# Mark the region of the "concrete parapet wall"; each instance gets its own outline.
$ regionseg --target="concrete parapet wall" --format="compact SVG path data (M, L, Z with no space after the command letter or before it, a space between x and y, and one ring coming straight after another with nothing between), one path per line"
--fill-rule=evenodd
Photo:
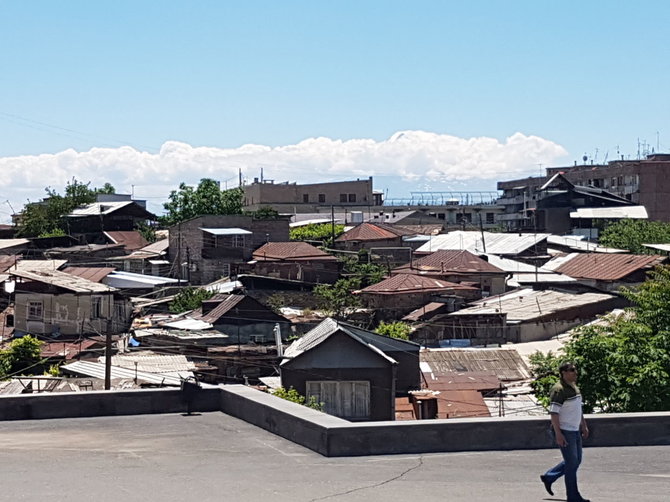
M483 418L415 421L397 421L353 423L315 411L244 386L234 385L222 387L222 411L318 452L326 456L348 456L465 451L539 449L555 447L549 432L549 417ZM592 436L585 442L585 446L619 446L670 445L670 412L599 415L586 416Z
M47 394L49 393L8 396L0 396L0 420L21 420L84 417L186 412L188 407L181 389L144 389L142 390L116 391L99 391ZM216 388L199 389L191 405L191 411L220 411L220 390Z
M200 388L192 394L191 411L198 412L220 411L278 435L326 456L360 456L365 455L552 448L548 418L520 417L354 423L313 410L242 385ZM20 395L0 397L0 420L20 420L169 413L182 413L188 410L185 393L178 389L147 389L143 390ZM585 443L587 447L660 445L670 445L670 412L587 415L591 436Z

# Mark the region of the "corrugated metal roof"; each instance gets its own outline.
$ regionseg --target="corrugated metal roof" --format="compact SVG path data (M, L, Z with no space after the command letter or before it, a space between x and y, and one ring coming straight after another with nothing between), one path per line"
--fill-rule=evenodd
M494 371L488 371L476 372L472 371L464 372L453 372L436 375L431 370L430 364L426 362L422 362L421 367L424 379L424 383L427 388L434 391L438 391L471 390L482 391L498 389L500 385L500 380Z
M135 370L136 366L139 371L155 374L166 374L175 377L187 378L189 376L193 376L192 371L196 369L195 364L187 359L185 355L167 355L155 353L151 351L142 351L120 354L112 356L112 366ZM98 359L99 362L104 364L104 356Z
M61 259L50 259L38 260L24 259L26 260L21 260L16 263L16 269L21 270L35 271L36 270L59 270L63 265L67 263L67 260Z
M666 252L670 252L670 244L643 244L643 246L653 249L655 249Z
M27 239L0 239L0 249L6 249L10 248L24 245L29 243L30 241Z
M132 380L136 378L140 381L158 385L181 386L182 378L175 376L139 371L135 371L134 367L131 369L111 366L111 379L125 379ZM105 364L103 363L88 361L78 361L63 365L60 367L69 373L78 374L101 379L105 379ZM189 373L193 376L191 372L184 372Z
M284 354L285 358L282 362L282 364L317 346L334 334L338 332L342 332L358 342L366 346L394 364L397 362L394 359L386 355L380 347L390 351L414 349L419 347L415 343L403 340L387 337L343 323L337 321L331 318L327 318L299 339L295 341L285 350Z
M134 201L117 201L113 202L96 202L74 209L67 217L82 217L100 215L107 215L119 209L134 203Z
M446 293L450 291L477 290L477 288L417 274L397 274L378 283L367 287L357 292L358 293L385 294L404 294L412 292L439 292Z
M245 295L228 294L215 297L207 301L210 302L219 300L219 304L210 311L205 314L203 314L201 309L194 311L193 316L195 318L209 323L213 323L232 310L241 302L245 299Z
M404 321L413 322L421 320L428 317L431 317L436 314L447 308L448 308L448 304L440 302L430 302L404 316L402 319Z
M268 242L253 252L253 259L261 261L295 261L306 260L337 261L336 257L325 252L305 242Z
M103 233L115 244L123 244L125 249L129 251L133 251L141 249L149 244L139 231L107 231Z
M22 270L13 270L9 272L10 275L59 287L77 293L103 293L117 291L114 288L63 272L52 270L26 271Z
M116 269L112 267L66 267L63 272L94 282L99 283L108 275L115 271Z
M530 373L525 363L519 354L514 349L488 348L480 349L423 349L420 353L421 362L427 364L430 368L431 372L438 376L449 375L455 372L493 372L501 381L511 381L526 380L530 378Z
M613 254L587 253L572 253L564 257L558 257L551 260L544 266L548 268L552 266L552 262L561 264L554 271L576 278L611 281L618 280L640 270L650 269L666 261L666 257L655 255Z
M354 227L343 234L335 240L339 242L354 241L369 241L393 239L407 235L413 235L415 233L401 228L391 226L391 225L364 222Z
M575 307L612 300L615 296L602 293L572 293L549 290L537 291L528 288L513 291L502 295L490 297L472 303L473 306L448 314L447 318L451 316L459 316L499 314L506 314L508 323L521 322L527 321Z
M644 206L621 206L619 207L606 207L584 208L579 208L575 211L570 212L570 218L577 219L648 219L648 214Z
M475 273L497 273L502 274L504 271L499 268L466 250L439 250L421 258L415 260L410 264L399 267L394 270L401 271L414 270L418 271L435 272L441 273L445 272L464 273L470 274Z
M552 245L556 246L567 247L576 251L604 253L626 253L628 250L604 247L584 239L582 236L566 236L550 235L547 240L549 247Z
M202 228L201 226L200 230L213 235L251 235L252 233L251 231L239 228Z
M425 253L444 249L467 250L475 254L488 253L502 255L516 255L546 240L550 234L544 233L521 234L515 233L496 233L484 232L484 241L482 241L482 233L474 231L455 231L431 237L430 241L418 248L417 252Z

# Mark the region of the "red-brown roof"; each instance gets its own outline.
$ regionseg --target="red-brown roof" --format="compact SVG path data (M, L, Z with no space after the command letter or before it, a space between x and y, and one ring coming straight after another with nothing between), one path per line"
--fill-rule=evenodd
M340 242L349 241L370 241L396 239L405 235L415 235L415 233L404 229L385 224L376 224L364 222L351 229L340 236L335 240Z
M500 380L494 371L483 371L479 372L448 372L440 375L436 375L431 373L423 373L425 387L430 390L442 392L446 391L467 390L486 391L498 389L500 385Z
M481 258L466 250L440 250L416 260L411 263L395 269L394 272L402 272L406 273L412 270L416 273L425 272L450 273L504 273L504 271Z
M331 261L337 261L336 257L325 252L305 242L268 242L253 252L253 259L261 261L304 261L308 260Z
M20 260L21 256L19 255L0 255L0 273L4 272L13 266Z
M567 261L554 271L574 278L578 278L600 280L619 280L633 273L642 269L650 269L666 260L664 256L653 255L615 254L590 253L577 253L575 256Z
M68 274L86 279L93 282L99 283L108 275L116 270L115 268L111 267L67 267L62 271Z
M50 358L61 357L67 360L73 359L82 352L86 351L92 347L101 344L97 340L87 339L80 342L45 342L41 347L41 357L46 358Z
M401 319L404 321L413 322L428 319L448 309L449 305L445 303L441 302L429 302L406 315Z
M450 291L465 290L478 290L469 286L464 286L460 284L434 278L413 274L398 274L359 291L359 293L386 294L396 294L416 292L440 292L445 293Z
M147 240L143 237L139 231L108 231L104 234L111 240L113 244L123 244L125 249L129 251L134 251L143 248L149 244Z
M480 392L473 390L451 390L447 391L442 391L437 395L438 405L438 419L465 417L486 417L490 416L490 412Z

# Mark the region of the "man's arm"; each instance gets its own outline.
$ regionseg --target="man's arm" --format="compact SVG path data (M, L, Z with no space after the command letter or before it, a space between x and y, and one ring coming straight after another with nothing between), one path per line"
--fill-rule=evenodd
M583 413L582 415L580 427L581 433L583 439L587 439L589 436L590 432L586 422Z
M551 413L550 415L551 419L551 423L555 434L555 439L558 446L563 447L567 446L567 442L560 428L559 413Z

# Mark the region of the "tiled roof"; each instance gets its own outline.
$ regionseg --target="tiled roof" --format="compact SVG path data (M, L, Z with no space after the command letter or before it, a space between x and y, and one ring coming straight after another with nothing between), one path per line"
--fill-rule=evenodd
M359 293L388 294L398 294L416 292L440 292L445 293L454 290L476 290L477 288L443 280L415 274L397 274L376 284L367 287L359 291Z
M413 232L400 228L385 224L376 224L364 222L346 232L335 240L339 242L354 241L369 241L393 239L407 235L413 235Z
M336 257L325 252L305 242L268 242L253 252L253 259L265 261L295 261L308 260L337 261Z
M115 244L123 244L126 250L131 251L138 250L148 245L147 240L143 237L139 231L108 231L103 233Z
M410 270L432 272L479 273L504 273L501 269L465 250L441 250L433 253L422 258L415 260L410 264L400 267L395 270L406 272Z
M63 272L79 277L86 279L93 282L99 283L107 276L117 269L110 267L66 267Z
M639 270L651 268L665 261L666 257L654 255L614 254L590 253L573 253L561 259L562 264L554 271L576 278L600 280L619 280Z

